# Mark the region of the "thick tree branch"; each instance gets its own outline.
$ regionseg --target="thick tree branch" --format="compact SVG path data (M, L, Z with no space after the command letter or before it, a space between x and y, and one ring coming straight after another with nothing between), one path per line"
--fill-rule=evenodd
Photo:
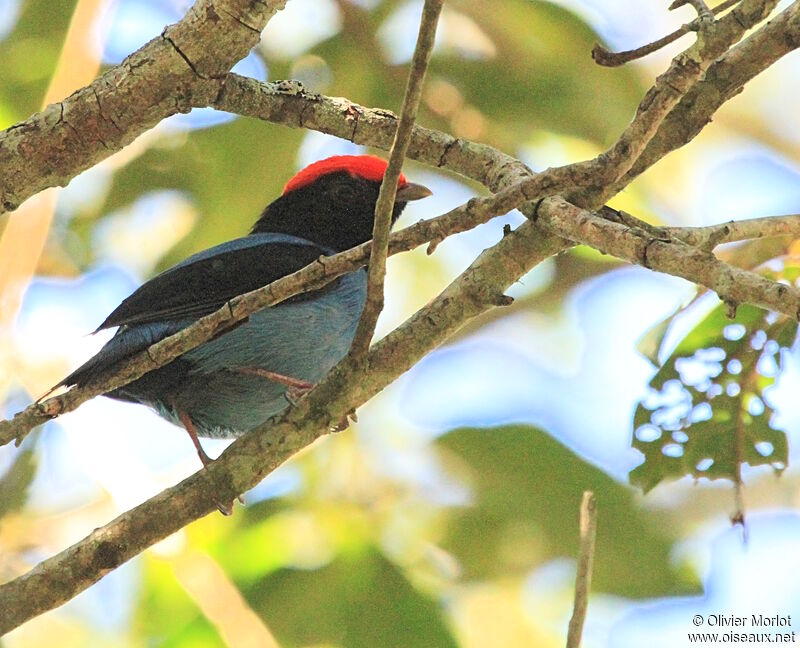
M658 228L666 237L678 239L690 245L707 250L711 250L719 245L746 240L782 236L791 236L800 239L800 214L766 217L735 221L700 227L670 227Z
M25 199L48 187L66 185L73 177L121 148L166 117L179 112L187 112L197 103L211 104L219 90L219 80L258 43L260 32L274 13L284 7L286 0L198 0L183 18L83 89L0 133L0 213L16 209Z
M422 93L422 87L433 48L437 25L444 0L425 0L415 50L413 55L399 120L390 152L389 161L380 188L376 204L370 258L368 267L367 290L365 306L357 328L350 352L350 359L357 363L364 359L375 331L376 323L384 305L384 285L388 247L398 182L409 145Z
M367 108L341 97L329 97L304 91L299 84L287 86L286 82L264 83L235 74L229 74L223 81L213 107L239 115L256 118L287 126L314 130L339 137L361 145L366 145L389 150L397 127L397 116L390 111L378 108ZM413 129L407 156L431 166L454 172L480 183L494 191L514 184L506 179L510 176L521 177L520 173L530 175L530 170L520 161L490 146L455 137L449 134L416 125Z
M709 251L689 245L678 239L660 238L649 231L610 221L593 212L581 209L559 197L544 199L537 210L537 222L553 233L578 243L587 244L601 251L647 268L684 278L714 290L722 300L732 304L748 303L783 314L800 321L800 290L771 280L756 273L741 269L721 261Z

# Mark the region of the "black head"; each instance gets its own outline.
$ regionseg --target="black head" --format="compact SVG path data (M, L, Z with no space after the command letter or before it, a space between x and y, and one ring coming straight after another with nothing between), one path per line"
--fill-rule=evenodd
M339 251L348 249L371 239L373 227L375 205L386 164L384 160L371 156L337 156L314 163L302 170L287 184L282 196L267 206L250 233L271 232L291 234ZM423 198L431 193L426 187L408 182L401 174L391 223L398 218L408 201Z

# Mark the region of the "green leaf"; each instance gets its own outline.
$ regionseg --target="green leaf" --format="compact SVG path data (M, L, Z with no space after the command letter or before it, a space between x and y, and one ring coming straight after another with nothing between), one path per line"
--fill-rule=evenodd
M145 555L139 559L142 569L142 581L141 593L132 627L147 643L152 643L156 637L159 648L199 648L223 646L224 644L217 630L204 615L177 580L172 565L165 560Z
M246 234L266 204L280 195L283 185L294 172L298 144L302 135L300 131L251 119L240 118L220 126L192 131L176 139L185 143L176 147L153 147L116 173L107 198L97 214L84 215L70 224L77 234L88 240L96 217L131 204L142 195L157 189L174 189L186 192L195 204L199 217L194 229L161 260L160 268L167 267L197 251Z
M35 438L29 439L23 448L17 452L12 464L0 478L0 518L19 510L23 507L27 499L28 489L36 474L36 459L33 451L35 440L39 435L35 433Z
M654 325L643 334L639 339L636 345L636 351L648 359L655 365L659 364L658 356L665 336L675 316L676 312L674 312Z
M437 442L466 469L466 477L472 485L473 504L456 512L443 541L443 548L454 554L461 563L467 579L481 579L516 575L558 557L576 558L578 549L578 512L583 490L593 490L597 497L599 517L593 589L630 597L648 597L699 591L695 575L672 564L670 558L673 536L668 527L656 515L637 508L633 492L577 456L543 431L530 426L509 426L492 429L462 429L448 433Z
M785 433L775 427L772 409L765 398L764 390L774 383L777 372L763 369L778 366L780 349L791 345L797 333L797 322L748 305L740 306L733 321L727 317L725 304L720 304L683 339L650 383L651 393L637 408L634 418L633 446L644 454L645 461L630 473L630 481L648 491L665 479L675 479L688 475L696 477L739 479L741 465L771 465L779 473L788 463L788 446Z
M53 2L49 0L28 0L21 3L19 19L14 29L8 37L0 42L0 128L6 128L14 122L24 119L40 109L50 79L55 69L70 20L76 5L76 0Z
M389 561L376 550L367 548L361 551L342 554L325 567L315 570L284 569L271 573L247 589L244 594L253 609L260 614L283 647L321 644L364 648L431 646L444 647L457 645L444 620L439 603L415 589L393 563Z
M626 125L640 97L641 84L631 69L621 68L614 70L597 66L591 58L591 49L600 38L586 23L572 12L553 3L534 0L509 0L493 3L490 12L483 0L456 0L448 5L472 18L488 35L497 48L495 57L482 61L475 61L453 56L445 58L433 56L431 70L454 82L463 91L466 100L491 120L494 127L502 126L506 131L505 146L518 146L519 138L528 136L531 128L579 136L602 144ZM585 109L603 95L603 111Z

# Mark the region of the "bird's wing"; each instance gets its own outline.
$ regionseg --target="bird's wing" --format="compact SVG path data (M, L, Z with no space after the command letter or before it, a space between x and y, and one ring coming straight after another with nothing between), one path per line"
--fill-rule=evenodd
M146 282L122 302L96 330L118 326L190 319L197 319L216 310L233 297L258 288L302 268L321 256L331 254L330 250L303 239L287 235L262 233L236 239L197 254Z

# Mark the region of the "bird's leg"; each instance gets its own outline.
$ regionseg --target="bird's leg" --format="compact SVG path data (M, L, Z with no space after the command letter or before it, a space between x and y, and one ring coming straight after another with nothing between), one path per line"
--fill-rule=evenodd
M314 383L259 368L249 367L240 367L232 370L235 372L256 375L289 387L286 393L287 400L293 405L304 395L314 387Z
M197 451L199 457L205 469L212 462L212 460L203 449L199 440L196 429L189 415L185 412L175 407L177 415L190 437ZM229 503L224 503L218 500L215 501L219 511L224 515L228 516L232 514L233 510L233 502ZM239 501L243 503L240 495Z
M198 437L195 426L186 412L176 408L177 415L190 437L195 447L199 457L204 467L208 466L212 461L212 460L203 449Z
M236 372L260 376L267 379L287 386L291 388L308 391L313 387L313 383L305 380L299 379L259 368L251 367L240 367L232 370Z

